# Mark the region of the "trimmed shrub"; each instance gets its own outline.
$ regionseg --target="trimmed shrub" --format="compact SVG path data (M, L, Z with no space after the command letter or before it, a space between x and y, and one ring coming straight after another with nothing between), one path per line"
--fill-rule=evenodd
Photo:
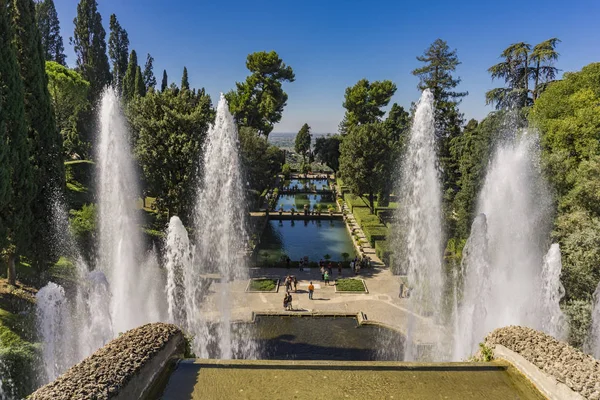
M377 257L379 257L385 264L389 266L390 262L390 258L393 252L392 251L389 246L389 244L388 240L376 240L375 243L375 249Z
M367 207L356 207L352 212L358 224L362 227L366 226L381 225L379 218L375 215L370 213L370 209Z
M354 208L364 207L368 207L366 203L359 197L349 193L345 193L344 196L344 201L345 199L347 205L350 209L353 213L354 212Z
M381 226L368 226L362 229L366 237L372 246L375 246L375 241L382 240L386 240L388 233L388 228Z

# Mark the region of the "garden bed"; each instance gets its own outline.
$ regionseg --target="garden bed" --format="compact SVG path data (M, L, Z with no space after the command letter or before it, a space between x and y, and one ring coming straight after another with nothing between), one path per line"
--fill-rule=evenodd
M271 292L275 293L278 292L279 283L279 279L267 278L254 278L250 280L246 289L246 292L254 293L255 292Z
M363 279L345 278L336 280L335 293L369 293L365 283Z

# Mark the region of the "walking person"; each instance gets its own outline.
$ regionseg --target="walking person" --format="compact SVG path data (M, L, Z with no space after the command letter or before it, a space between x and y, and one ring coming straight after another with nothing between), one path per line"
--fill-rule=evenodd
M324 266L321 266L320 271L321 269L321 274L323 282L325 279L325 270Z
M296 293L297 291L297 287L298 281L296 276L293 277L294 292Z
M313 300L314 289L314 285L313 285L312 281L311 281L308 287L309 297L310 300Z
M325 271L324 274L324 281L327 286L329 286L329 275L327 271Z

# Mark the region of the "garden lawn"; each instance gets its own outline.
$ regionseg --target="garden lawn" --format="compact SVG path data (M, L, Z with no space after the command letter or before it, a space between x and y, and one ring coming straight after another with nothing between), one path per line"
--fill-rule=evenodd
M266 278L264 279L254 279L250 281L249 291L274 291L276 287L277 283L277 280L273 279Z
M361 292L365 292L366 290L365 286L362 280L349 278L342 279L338 279L336 283L337 287L336 286L337 291Z

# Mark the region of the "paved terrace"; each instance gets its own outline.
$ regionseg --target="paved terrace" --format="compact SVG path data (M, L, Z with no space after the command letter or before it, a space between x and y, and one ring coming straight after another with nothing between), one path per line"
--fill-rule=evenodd
M436 336L444 334L440 328L432 324L430 320L412 313L408 307L408 299L399 297L400 277L393 275L387 268L376 267L369 269L362 269L359 278L364 279L369 293L336 293L332 282L328 287L321 280L320 270L315 269L300 271L294 268L254 268L250 270L251 278L267 277L280 279L281 285L277 293L246 293L248 280L230 282L232 309L232 320L251 322L253 312L266 313L288 313L292 314L311 313L352 314L364 313L367 323L376 323L387 326L407 335L410 321L414 321L413 333L414 343L423 344L437 342ZM203 314L207 319L219 320L218 301L222 283L216 281L212 284L204 306ZM284 285L283 280L287 274L294 274L298 280L298 293L292 293L294 311L286 312L283 308ZM309 300L307 288L311 280L315 286L314 300ZM342 277L355 277L348 268L343 269ZM337 279L337 268L333 269L333 277ZM415 318L408 318L411 314Z

